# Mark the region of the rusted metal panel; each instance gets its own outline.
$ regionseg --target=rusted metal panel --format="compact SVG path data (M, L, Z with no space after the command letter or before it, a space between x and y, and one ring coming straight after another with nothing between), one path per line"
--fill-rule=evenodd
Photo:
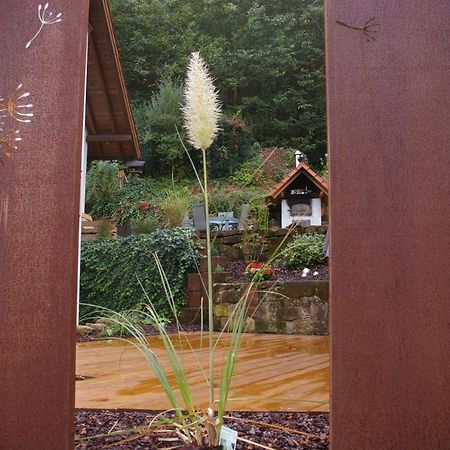
M450 273L447 262L450 252L450 128L448 123L450 115L450 2L446 0L421 1L361 0L328 0L326 4L328 116L330 159L331 247L331 319L332 355L331 433L333 450L395 449L402 450L449 448L450 444L450 351L450 315L449 300Z
M83 122L86 42L88 19L88 0L63 0L39 6L38 0L2 0L0 22L2 39L0 90L2 123L0 156L3 163L0 167L0 369L0 448L10 450L60 450L73 448L74 376L75 358L75 332L81 150Z

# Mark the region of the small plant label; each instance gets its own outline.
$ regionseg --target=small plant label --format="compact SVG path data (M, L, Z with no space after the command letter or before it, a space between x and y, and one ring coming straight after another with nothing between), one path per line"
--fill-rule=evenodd
M236 450L237 440L237 435L238 435L237 431L231 429L227 427L223 426L221 430L219 444L222 445L223 450Z

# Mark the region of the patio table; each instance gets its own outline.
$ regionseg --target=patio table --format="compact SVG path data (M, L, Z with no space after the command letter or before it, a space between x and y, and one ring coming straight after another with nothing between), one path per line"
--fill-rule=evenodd
M236 218L232 217L220 216L216 216L218 217L210 217L208 222L209 222L210 229L214 231L224 230L228 230L237 229L239 221Z

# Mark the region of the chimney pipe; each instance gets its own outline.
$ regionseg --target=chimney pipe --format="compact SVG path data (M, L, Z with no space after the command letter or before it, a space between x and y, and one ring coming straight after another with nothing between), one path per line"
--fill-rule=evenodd
M295 152L296 166L297 167L302 163L304 158L304 154L299 150L298 150Z

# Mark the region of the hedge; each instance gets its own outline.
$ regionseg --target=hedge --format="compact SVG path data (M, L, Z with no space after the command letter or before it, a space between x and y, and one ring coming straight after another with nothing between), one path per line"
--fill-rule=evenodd
M194 241L193 230L183 228L158 230L152 234L132 236L115 240L82 241L81 253L80 300L82 304L80 308L80 318L86 317L95 312L95 308L86 304L96 305L120 312L134 307L146 301L146 294L162 316L168 318L173 316L166 299L160 276L152 253L157 253L170 283L176 304L179 309L184 303L184 290L187 274L195 268L195 262L200 256L199 245ZM138 280L142 283L142 289Z
M285 261L286 266L290 269L296 270L314 267L324 262L323 248L325 236L323 234L315 233L310 234L301 234L296 236L289 242L280 259Z

